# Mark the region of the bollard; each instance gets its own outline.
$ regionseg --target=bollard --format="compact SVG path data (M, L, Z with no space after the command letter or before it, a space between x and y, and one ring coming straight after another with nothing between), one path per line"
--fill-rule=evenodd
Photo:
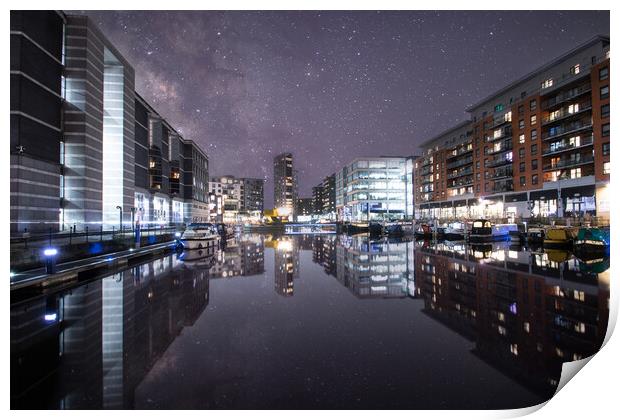
M48 274L52 274L56 273L56 263L57 249L53 248L48 248L44 250L45 261L46 267L46 273Z

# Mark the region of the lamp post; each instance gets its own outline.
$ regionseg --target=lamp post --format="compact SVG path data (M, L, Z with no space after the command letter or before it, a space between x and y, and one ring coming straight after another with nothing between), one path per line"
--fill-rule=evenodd
M122 235L123 225L123 215L122 213L123 211L121 206L116 206L116 210L117 208L119 211L119 222L121 235Z
M132 231L135 230L135 214L137 209L135 207L131 207L130 212L131 210L131 221Z

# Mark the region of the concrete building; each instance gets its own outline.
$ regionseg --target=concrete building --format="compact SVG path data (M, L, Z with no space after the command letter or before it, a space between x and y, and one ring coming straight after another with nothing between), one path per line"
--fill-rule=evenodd
M314 214L314 201L312 197L308 198L299 198L296 200L295 211L295 216L297 221L309 221Z
M424 143L424 155L416 161L416 195L423 188L421 200L416 204L420 217L443 218L459 217L518 218L595 217L609 221L610 132L609 111L609 37L596 36L492 94L467 109L472 119ZM451 144L444 143L455 133L460 142Z
M323 219L331 220L335 220L336 216L336 175L332 174L324 178L323 181L313 188L313 210L315 215L319 216Z
M291 153L282 153L274 158L274 207L281 213L287 213L292 219L294 216L295 204L297 197L297 175L293 165L293 157Z
M207 219L208 157L194 142L183 139L134 89L135 77L133 68L88 17L45 11L11 12L11 232L62 231L74 227L79 230L119 227L121 220L126 228L136 222L161 224L178 223Z
M261 219L264 205L263 190L263 180L254 178L237 178L231 175L217 177L212 177L209 183L210 205L211 220L219 222L230 223L237 223L251 221L257 221Z
M61 149L62 127L61 108L63 100L62 72L65 61L65 47L63 33L65 22L65 15L54 11L14 11L10 12L10 226L11 232L58 230L61 204Z
M413 202L412 185L413 157L387 156L363 157L356 159L335 174L335 188L337 220L351 222L385 221L394 220L410 220L413 216Z

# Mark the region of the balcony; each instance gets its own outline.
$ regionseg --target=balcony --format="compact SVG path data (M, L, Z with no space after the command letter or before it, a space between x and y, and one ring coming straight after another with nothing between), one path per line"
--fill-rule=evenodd
M451 169L473 163L473 156L468 156L468 157L451 162L447 163L446 167L447 169Z
M575 150L593 145L593 137L591 134L590 136L580 139L579 144L572 143L572 144L567 141L563 141L562 144L553 146L553 145L546 147L542 150L542 155L547 156L571 150Z
M497 180L505 178L512 178L513 176L513 171L512 167L506 167L495 170L490 179Z
M485 167L488 168L497 167L510 164L511 166L512 164L512 157L509 158L504 156L498 159L497 158L492 160L485 163Z
M500 134L496 136L494 135L489 137L485 139L485 142L489 143L490 142L494 142L507 139L507 138L512 137L512 126L508 126L502 129Z
M469 177L471 178L467 178L459 180L451 184L447 184L447 188L456 188L473 185L474 182L473 177Z
M493 192L495 193L502 192L506 192L513 191L514 189L513 181L511 180L506 180L508 181L495 182L493 188Z
M503 112L502 115L495 117L492 123L491 128L493 129L508 123L512 123L512 118L506 118L506 113L508 112Z
M448 160L451 159L474 152L473 151L473 147L459 147L455 149L454 149L452 154L447 157ZM472 146L470 142L468 146Z
M545 171L557 170L565 168L574 167L588 164L593 163L594 160L592 155L586 155L584 156L580 155L576 158L566 159L561 159L544 164L543 169Z
M557 114L550 113L550 114L542 118L542 126L547 125L552 123L561 121L567 119L571 117L578 116L585 112L592 110L592 105L590 101L582 103L578 104L578 110L571 112L570 107L565 107L561 108ZM553 119L551 118L553 114Z
M578 87L574 88L543 101L542 106L543 110L565 102L569 101L578 97L584 94L591 92L591 86L589 82Z
M556 138L564 135L576 133L585 130L592 129L592 119L582 121L577 121L555 127L550 128L549 130L542 133L542 140L548 140Z
M448 179L452 179L467 175L469 175L473 173L473 169L471 166L467 168L466 169L451 173L448 173L447 177Z
M506 141L498 148L493 147L488 149L487 148L485 155L490 156L488 155L493 155L499 153L509 151L511 151L513 147L512 141Z
M431 166L427 166L419 172L419 176L425 176L433 173L433 167Z

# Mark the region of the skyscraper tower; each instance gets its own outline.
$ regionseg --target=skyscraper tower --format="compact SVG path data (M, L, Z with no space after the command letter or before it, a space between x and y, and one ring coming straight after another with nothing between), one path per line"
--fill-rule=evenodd
M278 210L280 214L287 213L291 220L294 216L294 210L297 193L295 172L293 168L293 157L291 153L282 153L274 158L274 208Z

